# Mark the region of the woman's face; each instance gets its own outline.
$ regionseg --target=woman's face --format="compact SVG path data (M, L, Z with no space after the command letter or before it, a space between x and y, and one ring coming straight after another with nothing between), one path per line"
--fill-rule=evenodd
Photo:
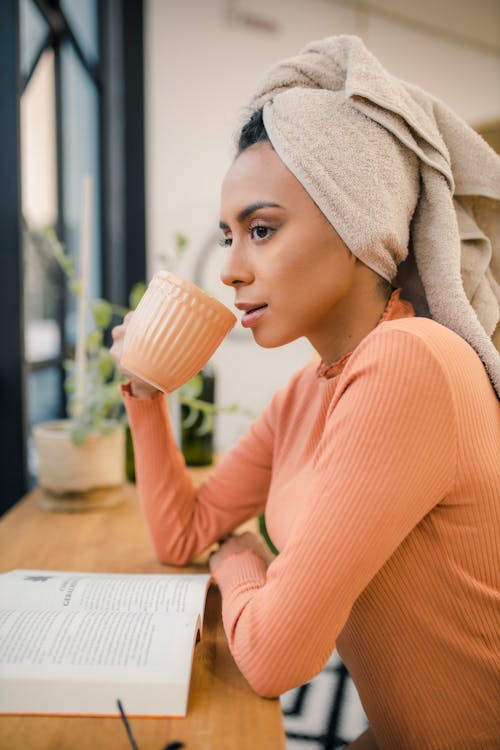
M223 182L221 200L221 228L227 253L221 274L222 281L235 289L235 305L243 312L242 325L251 329L257 343L265 347L276 347L290 342L302 336L306 337L325 359L339 330L352 313L350 293L355 275L356 260L305 190L269 145L258 143L240 154L230 168Z

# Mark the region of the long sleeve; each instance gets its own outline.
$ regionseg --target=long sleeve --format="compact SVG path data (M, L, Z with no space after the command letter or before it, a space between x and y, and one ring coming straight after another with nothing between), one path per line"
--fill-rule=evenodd
M196 490L185 467L184 458L177 446L172 430L165 397L161 393L151 399L142 400L133 398L125 385L122 391L133 436L138 493L158 558L165 563L182 565L188 562L214 542L242 523L263 511L268 491L271 475L273 439L272 430L265 413L254 423L248 433L231 452L226 455L208 479Z
M266 573L253 552L231 557L215 573L222 593L224 622L233 654L244 675L261 695L274 696L311 678L324 666L355 604L397 550L407 546L409 565L415 566L412 533L428 513L450 494L456 478L458 448L456 416L451 386L439 350L423 338L397 329L390 331L380 328L361 344L339 380L313 454L310 475L293 528L281 552Z
M183 562L241 521L265 508L267 528L279 554L268 568L252 550L230 555L213 574L222 594L222 618L231 650L242 673L260 695L275 696L310 679L322 669L335 645L354 680L379 747L389 750L429 750L443 747L465 750L489 750L498 747L499 731L495 698L498 693L498 510L500 499L500 408L480 359L462 339L435 322L418 317L384 321L347 357L326 372L309 364L276 394L268 408L196 494L171 435L163 399L127 404L136 440L140 494L160 559Z

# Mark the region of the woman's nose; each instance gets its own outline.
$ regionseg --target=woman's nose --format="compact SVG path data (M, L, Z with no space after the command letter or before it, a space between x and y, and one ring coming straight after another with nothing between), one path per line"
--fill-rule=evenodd
M249 263L244 254L238 250L233 241L233 245L228 249L226 259L221 269L220 278L225 285L232 286L251 283L253 279L253 272Z

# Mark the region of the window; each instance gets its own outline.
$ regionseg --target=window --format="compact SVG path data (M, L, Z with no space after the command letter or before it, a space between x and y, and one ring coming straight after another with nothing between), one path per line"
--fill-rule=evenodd
M93 179L90 293L124 305L132 284L145 278L144 167L142 112L142 2L138 0L6 0L0 4L0 98L2 102L0 125L0 157L7 170L0 178L0 186L7 203L0 210L0 230L6 241L1 247L2 273L0 291L5 304L0 333L5 334L6 347L0 370L7 450L0 451L0 467L4 488L0 496L3 511L18 499L35 480L35 461L30 446L31 427L38 422L65 415L62 363L75 344L75 302L66 295L63 275L48 249L43 232L51 226L78 267L83 181L88 174Z
M93 186L90 295L94 297L102 296L101 249L102 227L100 209L100 109L101 105L97 0L79 1L80 13L73 2L61 0L59 7L37 3L33 0L19 0L19 30L21 73L20 108L21 205L23 250L25 397L28 434L28 471L30 480L34 481L36 470L29 434L35 423L60 416L64 410L61 364L66 352L75 346L74 301L65 297L63 277L43 240L43 231L49 227L55 230L77 266L81 217L81 196L84 176L90 175Z

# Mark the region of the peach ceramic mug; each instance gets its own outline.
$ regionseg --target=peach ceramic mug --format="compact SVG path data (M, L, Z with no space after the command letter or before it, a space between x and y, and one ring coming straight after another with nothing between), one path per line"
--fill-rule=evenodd
M126 329L120 365L150 384L168 393L174 391L189 380L202 369L235 323L237 318L227 307L194 284L167 271L159 271L153 276Z

